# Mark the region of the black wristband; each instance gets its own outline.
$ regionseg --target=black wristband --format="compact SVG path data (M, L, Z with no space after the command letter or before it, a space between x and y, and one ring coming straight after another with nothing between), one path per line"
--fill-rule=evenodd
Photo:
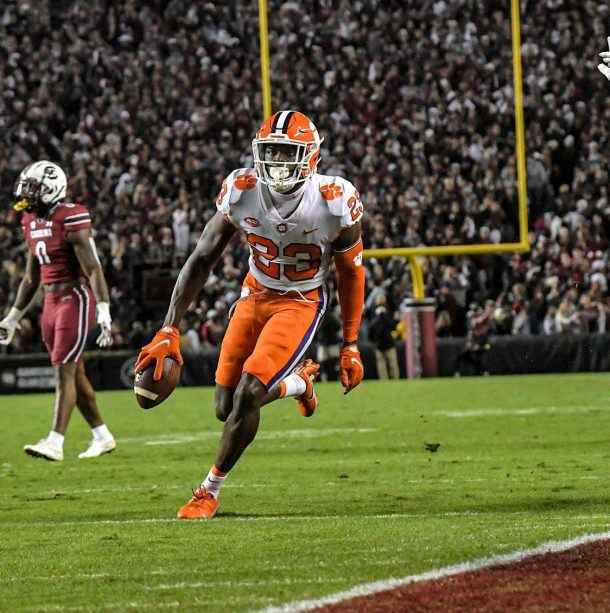
M345 348L352 345L357 345L358 341L356 340L352 340L354 341L343 341L343 343L342 347Z

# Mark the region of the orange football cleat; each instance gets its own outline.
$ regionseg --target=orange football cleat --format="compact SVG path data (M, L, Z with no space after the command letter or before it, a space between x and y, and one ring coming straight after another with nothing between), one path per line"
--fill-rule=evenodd
M200 519L213 517L217 510L219 505L219 499L214 498L202 485L198 489L193 491L193 496L190 501L185 504L178 512L177 517L181 519Z
M304 380L306 385L306 390L302 395L296 398L299 409L301 413L304 417L311 417L318 405L317 397L314 388L314 382L318 375L320 367L320 365L308 359L295 369L294 374L296 374Z

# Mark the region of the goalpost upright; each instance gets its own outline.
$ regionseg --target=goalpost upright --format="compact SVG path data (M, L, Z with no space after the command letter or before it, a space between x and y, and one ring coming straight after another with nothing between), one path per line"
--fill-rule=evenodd
M267 0L258 0L259 20L260 61L261 65L261 76L263 111L263 121L272 114L271 99L270 68L268 37L267 8Z

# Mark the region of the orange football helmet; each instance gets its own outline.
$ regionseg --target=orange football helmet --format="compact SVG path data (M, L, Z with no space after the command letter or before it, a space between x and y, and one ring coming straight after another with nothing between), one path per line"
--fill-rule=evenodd
M320 146L323 141L320 137L314 124L301 112L286 110L277 112L264 121L252 142L254 162L260 181L280 192L285 192L304 181L315 173L320 157ZM285 154L286 147L281 147L285 157L269 154L276 149L278 145L289 145L290 154Z

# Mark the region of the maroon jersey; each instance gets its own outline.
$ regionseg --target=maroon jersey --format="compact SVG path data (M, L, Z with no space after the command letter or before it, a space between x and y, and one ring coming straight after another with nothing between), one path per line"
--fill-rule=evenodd
M85 275L76 256L73 245L67 239L66 233L91 227L91 221L88 211L82 204L60 203L52 208L45 218L41 219L30 213L25 215L22 220L22 224L29 247L40 263L42 283L45 284L75 280Z

